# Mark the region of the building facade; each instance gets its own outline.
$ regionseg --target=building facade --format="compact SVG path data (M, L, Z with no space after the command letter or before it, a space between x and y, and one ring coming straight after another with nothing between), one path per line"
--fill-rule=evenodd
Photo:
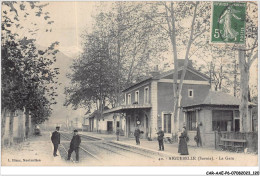
M179 120L173 118L173 77L174 71L178 71L178 82L179 84L183 68L182 66L177 70L171 70L160 74L157 72L153 72L152 75L123 90L124 96L124 103L121 105L112 109L104 111L104 114L125 114L120 117L120 122L124 123L125 129L121 128L127 137L133 137L134 131L137 125L143 133L140 138L156 139L158 129L160 126L165 133L165 137L176 138L184 125L187 128L190 139L190 145L195 145L195 141L193 139L196 134L196 123L201 124L201 134L203 145L210 146L214 146L214 131L216 131L218 127L223 131L233 130L234 131L239 130L238 126L239 110L239 100L236 98L224 93L211 91L210 80L207 76L194 69L191 64L187 68L180 97L181 101L179 109ZM251 105L248 110L251 111ZM252 129L250 126L248 129Z

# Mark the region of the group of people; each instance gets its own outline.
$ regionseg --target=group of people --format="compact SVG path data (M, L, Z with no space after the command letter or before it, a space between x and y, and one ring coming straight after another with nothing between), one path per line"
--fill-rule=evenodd
M187 143L189 141L189 137L188 137L186 128L185 125L182 129L181 135L179 137L178 153L180 153L182 155L189 155ZM159 127L159 131L157 133L158 137L157 137L159 145L159 151L164 151L164 132L161 127ZM201 140L199 124L197 124L196 131L197 129L197 133L194 139L197 144L198 147L203 145L202 144ZM134 134L136 141L136 145L140 145L140 135L142 132L137 126L134 133Z
M68 155L67 160L70 160L72 152L75 151L76 155L76 160L78 163L79 159L79 146L81 142L81 138L78 134L78 130L74 130L74 134L72 138L70 143L70 147L68 151ZM188 150L187 143L189 139L187 133L186 128L184 125L181 135L179 136L179 140L178 153L180 153L182 155L189 155ZM60 135L59 131L60 127L56 127L56 130L52 133L51 140L53 144L54 148L53 155L54 157L58 156L57 153L58 147L60 143ZM158 137L157 137L159 145L159 149L160 151L164 151L164 132L161 127L159 127L159 131L157 133ZM136 141L136 145L140 145L140 135L144 132L140 130L138 126L137 126L135 130L134 134ZM197 123L197 133L194 139L196 142L198 147L203 145L201 143L200 130L199 126ZM117 136L117 140L119 140L118 138ZM119 136L119 134L116 135Z
M158 137L159 149L160 150L164 151L164 142L163 144L164 133L161 128L160 126L158 133L157 132ZM134 134L136 141L136 145L140 145L140 134L144 133L144 132L140 130L138 126L137 126L134 132Z
M80 161L79 160L79 146L81 142L81 138L78 134L78 131L76 130L74 130L74 133L70 143L70 147L68 151L68 155L67 160L70 160L72 152L75 151L76 155L76 162ZM56 130L52 133L51 140L53 144L54 148L53 155L54 157L58 156L57 153L58 147L60 143L60 135L59 131L60 127L56 127Z

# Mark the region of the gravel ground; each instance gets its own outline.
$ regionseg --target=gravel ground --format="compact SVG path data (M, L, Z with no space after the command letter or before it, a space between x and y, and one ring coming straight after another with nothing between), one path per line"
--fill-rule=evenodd
M50 139L50 132L42 132L42 136L33 136L27 140L19 144L17 144L11 147L12 148L4 147L2 149L2 156L1 160L2 162L2 166L56 166L67 165L68 163L63 160L62 160L60 156L56 157L53 157L53 146Z
M60 154L63 156L54 157L52 156L53 150L52 144L50 138L51 132L42 132L42 136L31 137L30 139L22 143L15 145L12 148L2 147L2 166L88 166L95 165L112 166L116 165L125 166L146 166L150 165L159 166L232 166L258 166L258 156L254 154L239 153L223 151L218 151L214 149L204 148L200 148L188 146L189 151L189 155L185 156L178 154L178 144L165 144L165 150L164 152L172 157L158 157L158 159L154 159L148 160L143 157L134 155L136 154L131 155L131 153L127 152L118 151L114 147L109 149L120 154L111 154L114 152L98 148L99 143L111 141L116 141L116 135L110 135L81 132L80 133L104 139L96 143L94 142L82 140L82 146L98 157L102 162L96 162L89 156L82 151L80 151L80 163L75 163L65 160L66 156L66 152L59 148ZM128 145L131 147L138 147L158 151L158 141L148 141L144 139L141 139L141 146L135 146L135 140L120 136L120 142ZM62 143L68 149L70 141L62 139ZM75 158L75 153L73 153L71 157Z

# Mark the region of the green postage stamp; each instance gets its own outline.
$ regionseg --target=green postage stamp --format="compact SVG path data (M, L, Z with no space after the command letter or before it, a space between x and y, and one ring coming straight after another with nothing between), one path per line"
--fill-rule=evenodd
M211 35L211 42L214 43L229 43L240 44L244 44L245 40L245 25L246 7L246 3L244 2L213 2L212 8Z

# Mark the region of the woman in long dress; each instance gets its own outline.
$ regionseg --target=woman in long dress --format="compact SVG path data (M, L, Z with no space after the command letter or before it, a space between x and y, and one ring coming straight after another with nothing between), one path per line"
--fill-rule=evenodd
M178 153L180 153L182 155L189 155L188 151L187 142L187 134L186 127L183 127L183 129L180 137L179 138L179 144Z
M231 6L229 6L225 11L223 15L219 18L219 22L220 24L224 24L223 28L224 32L223 35L223 39L224 37L226 42L227 41L230 39L235 39L235 42L239 33L232 28L231 23L232 17L234 17L236 19L241 20L241 18L240 18L234 14L239 12L239 11L234 9L233 10Z

